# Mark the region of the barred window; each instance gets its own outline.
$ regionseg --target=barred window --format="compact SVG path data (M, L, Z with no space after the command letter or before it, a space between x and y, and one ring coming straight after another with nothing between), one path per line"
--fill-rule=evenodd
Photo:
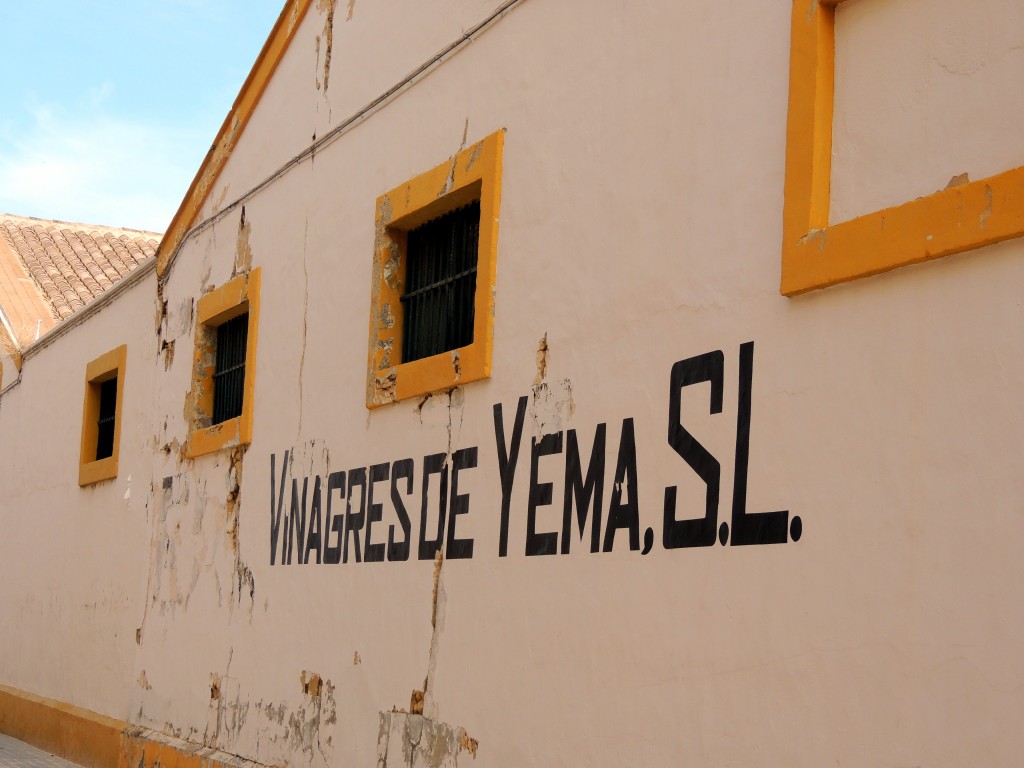
M402 361L409 362L466 346L473 342L480 211L479 200L439 216L408 232L405 294L400 297L404 313Z
M215 371L213 375L214 389L214 398L212 424L218 424L241 415L243 406L249 314L243 313L217 327Z

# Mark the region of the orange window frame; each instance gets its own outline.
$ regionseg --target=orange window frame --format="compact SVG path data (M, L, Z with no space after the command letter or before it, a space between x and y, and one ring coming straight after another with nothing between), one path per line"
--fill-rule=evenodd
M380 196L376 204L376 231L372 283L366 406L372 409L391 403L484 379L490 377L493 346L494 296L504 131L498 131L460 152L445 162ZM464 347L409 362L402 362L403 316L401 301L405 277L407 232L429 220L476 200L480 203L480 217L473 341Z
M789 296L913 264L967 251L1024 235L1024 166L834 224L829 223L835 53L835 11L844 0L793 0L783 228L781 293Z
M79 473L79 486L84 486L115 478L118 474L120 437L127 351L126 345L122 345L90 362L86 368ZM112 455L102 459L96 459L101 384L116 377L117 383Z
M261 268L257 267L203 296L197 303L197 313L192 385L189 401L190 420L186 451L187 457L194 458L228 448L250 444L252 439L255 388L255 370L260 304ZM218 424L210 424L213 413L216 337L216 327L248 311L246 355L242 411L241 415Z

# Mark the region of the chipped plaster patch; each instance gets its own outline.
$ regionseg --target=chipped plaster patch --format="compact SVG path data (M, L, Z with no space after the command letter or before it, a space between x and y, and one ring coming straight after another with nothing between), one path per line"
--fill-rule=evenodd
M539 342L536 354L536 375L533 383L535 387L540 385L547 376L547 369L549 349L547 334L546 332Z
M965 172L958 175L953 176L946 185L945 189L949 189L969 183L969 174Z
M571 380L563 379L553 382L545 381L533 387L531 393L530 412L534 426L534 434L538 436L560 432L566 423L570 423L575 413L575 406Z
M465 171L468 173L482 152L483 146L483 142L478 142L469 158L465 167Z
M242 206L236 243L234 264L233 266L232 277L249 271L252 266L252 251L250 243L251 227L251 222L247 221L246 216L246 208Z
M454 726L416 714L393 711L380 713L377 768L397 768L401 766L409 768L455 768L459 763L459 756L467 753L475 760L479 744L476 739L470 737L465 728Z
M983 231L992 212L993 200L993 193L992 188L986 184L985 189L986 209L980 214L979 221L979 227Z
M169 371L174 361L175 341L173 340L165 340L161 342L161 349L164 359L164 370Z
M379 400L394 402L396 399L397 373L393 370L384 377L374 377L374 385L378 401Z
M336 0L317 0L317 6L319 11L326 14L323 33L324 47L323 80L323 88L325 95L329 85L329 79L333 42L333 23L336 4ZM319 90L319 81L317 85Z

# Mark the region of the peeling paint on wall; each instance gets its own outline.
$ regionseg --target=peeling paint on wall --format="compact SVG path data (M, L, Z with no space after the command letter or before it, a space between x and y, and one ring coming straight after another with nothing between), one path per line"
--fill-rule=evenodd
M243 594L248 594L250 615L254 605L255 581L252 571L242 559L239 538L239 516L243 461L247 446L238 446L231 451L228 476L229 488L225 504L225 510L227 518L227 533L229 537L234 558L234 566L235 580L233 584L236 604L241 602Z
M534 381L534 386L539 386L546 377L547 373L548 354L549 350L547 334L546 332L538 344L536 355L536 375Z
M572 383L568 378L553 382L544 381L532 388L530 402L530 412L534 426L534 434L538 436L557 433L562 430L565 424L571 424L575 411L575 406Z
M380 713L377 768L396 768L401 765L410 768L453 768L459 764L459 756L467 754L475 760L479 743L461 727L454 726L419 715L392 711Z
M323 89L325 93L328 89L333 43L333 23L336 4L336 0L317 0L317 6L319 11L326 14L323 31L324 53L322 73L323 73ZM318 54L321 39L319 35L316 40ZM349 6L349 18L351 18L352 2ZM318 91L321 83L317 80Z
M232 273L232 277L248 272L252 266L253 256L250 243L251 229L251 222L246 219L246 208L242 205L236 242L235 255L234 263Z

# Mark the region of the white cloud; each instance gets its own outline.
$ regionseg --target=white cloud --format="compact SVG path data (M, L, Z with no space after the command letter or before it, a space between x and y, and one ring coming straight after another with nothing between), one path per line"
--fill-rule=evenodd
M216 131L216 121L186 129L116 116L104 109L113 89L107 83L85 95L83 109L74 112L55 104L29 104L20 119L7 119L0 127L0 212L97 224L163 231L167 227Z

